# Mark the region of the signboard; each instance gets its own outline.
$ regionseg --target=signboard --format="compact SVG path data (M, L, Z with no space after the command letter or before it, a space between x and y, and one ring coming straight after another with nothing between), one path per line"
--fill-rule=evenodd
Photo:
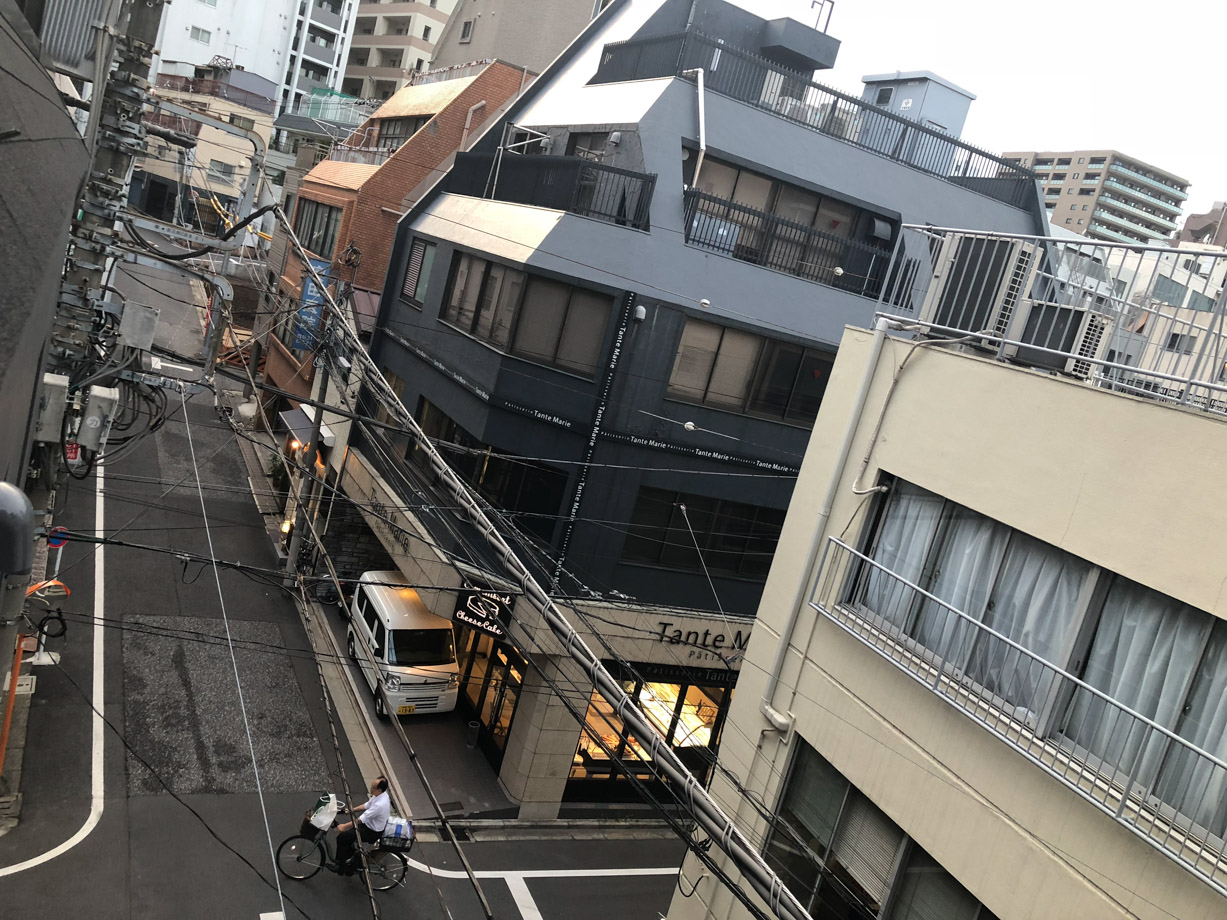
M317 286L312 278L304 272L303 285L302 305L297 313L292 348L313 351L317 348L317 334L322 316L325 299L324 294ZM328 284L331 265L329 260L309 259L309 263L319 274L324 283Z
M468 590L459 591L453 619L502 641L507 638L505 626L509 623L511 609L514 599L512 595L490 591Z

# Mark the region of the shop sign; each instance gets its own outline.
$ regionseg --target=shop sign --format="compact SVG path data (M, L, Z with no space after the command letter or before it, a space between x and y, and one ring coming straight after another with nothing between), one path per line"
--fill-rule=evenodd
M748 628L727 632L719 631L709 628L702 630L685 630L668 621L658 621L659 630L655 635L658 643L672 645L689 646L688 658L698 661L717 659L727 662L740 657L745 652L750 633Z
M505 626L510 622L511 606L515 601L512 595L490 591L470 590L459 591L453 618L457 621L504 641L507 637Z
M308 274L304 273L302 305L298 312L292 345L294 349L314 351L317 343L316 338L322 315L325 298L323 293ZM310 264L319 274L324 283L328 285L331 263L327 260L309 259Z

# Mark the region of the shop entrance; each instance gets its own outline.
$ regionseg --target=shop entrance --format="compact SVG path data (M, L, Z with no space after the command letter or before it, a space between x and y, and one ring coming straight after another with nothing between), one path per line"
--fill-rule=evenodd
M496 771L500 768L526 671L526 662L510 645L487 634L459 624L456 629L460 677L460 692L458 708L468 720L478 722L477 744Z

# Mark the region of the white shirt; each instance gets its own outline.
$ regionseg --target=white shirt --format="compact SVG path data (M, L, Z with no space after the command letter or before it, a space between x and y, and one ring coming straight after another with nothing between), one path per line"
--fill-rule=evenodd
M390 800L387 792L383 792L367 800L362 812L357 820L372 830L382 833L386 828L390 815Z

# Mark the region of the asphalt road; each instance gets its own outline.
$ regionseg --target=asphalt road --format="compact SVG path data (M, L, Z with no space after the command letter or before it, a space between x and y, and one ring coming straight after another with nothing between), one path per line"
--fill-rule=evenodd
M256 918L285 908L287 917L359 917L370 914L364 891L355 881L324 873L306 882L283 881L273 872L271 849L297 830L304 810L322 790L340 790L342 769L354 788L365 786L345 740L334 750L318 675L297 610L276 579L183 562L173 552L211 553L219 558L271 570L278 563L248 490L239 450L207 392L183 405L170 393L171 419L98 479L75 482L60 497L56 523L80 534L104 534L157 549L71 542L63 554L61 576L73 592L63 603L69 630L48 646L62 655L61 665L39 667L26 747L21 824L0 840L0 916L18 918L88 916L93 920ZM674 881L668 870L636 877L634 870L676 866L682 857L676 841L551 841L466 844L466 852L479 870L496 917L529 920L656 918L667 906ZM440 843L420 843L404 888L380 895L384 916L482 918L468 881L448 876L459 868L454 853ZM119 272L120 288L163 309L159 342L189 355L200 343L190 287L164 272L135 269L143 284ZM408 724L429 772L463 758L454 721ZM196 485L197 471L204 488L204 512Z

